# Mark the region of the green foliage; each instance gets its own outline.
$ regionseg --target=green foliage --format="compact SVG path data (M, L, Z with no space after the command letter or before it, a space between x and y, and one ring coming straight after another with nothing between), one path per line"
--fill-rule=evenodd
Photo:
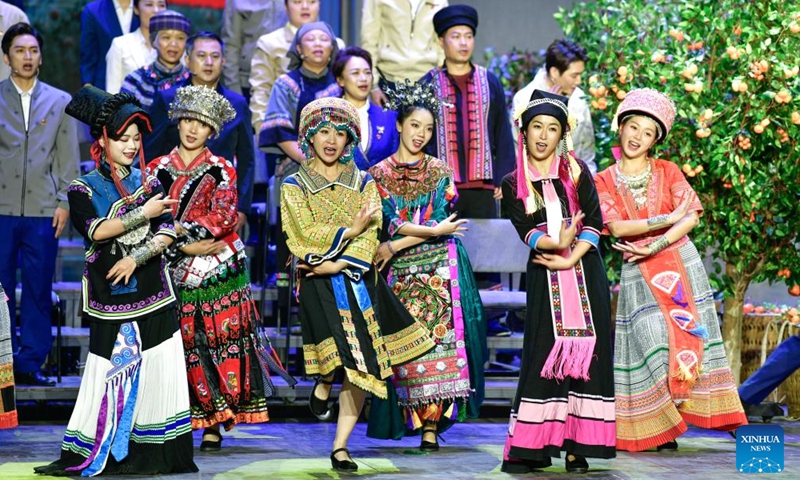
M705 207L701 225L691 235L700 248L713 247L709 252L729 265L721 281L728 293L752 281L777 280L785 268L795 273L790 284L800 275L800 257L796 245L800 222L800 112L800 84L797 65L800 48L800 4L778 0L749 1L745 0L598 0L577 4L569 11L563 9L555 15L567 36L588 49L587 74L601 168L612 163L610 149L617 141L617 135L608 128L621 98L632 88L649 87L663 91L675 101L679 113L669 138L653 155L680 164ZM747 91L733 91L743 83L747 85Z

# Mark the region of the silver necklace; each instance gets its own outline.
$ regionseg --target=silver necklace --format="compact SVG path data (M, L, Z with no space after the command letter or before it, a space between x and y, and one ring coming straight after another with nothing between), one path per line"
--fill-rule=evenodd
M648 160L645 171L636 175L625 175L620 170L619 165L615 165L617 176L616 189L619 194L623 184L627 191L631 193L636 206L637 210L643 208L647 202L647 189L651 176L652 171L650 162Z

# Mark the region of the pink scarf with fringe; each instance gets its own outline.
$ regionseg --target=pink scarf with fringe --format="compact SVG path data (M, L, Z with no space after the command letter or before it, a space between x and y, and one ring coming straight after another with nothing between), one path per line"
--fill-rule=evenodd
M555 339L554 344L540 373L541 378L561 380L567 377L589 381L589 369L593 355L596 338L593 324L590 304L581 260L574 267L566 270L549 270L550 305ZM563 219L561 202L552 182L559 179L560 158L556 157L547 176L542 176L536 170L526 166L527 176L525 183L532 191L532 181L542 181L542 198L546 212L547 223L538 227L557 241ZM575 245L574 240L572 245L566 249L554 253L568 258Z

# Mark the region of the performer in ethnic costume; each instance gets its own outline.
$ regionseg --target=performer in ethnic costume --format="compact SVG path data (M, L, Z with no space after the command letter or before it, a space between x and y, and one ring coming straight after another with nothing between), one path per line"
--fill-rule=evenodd
M7 304L8 299L1 283L0 285L0 429L17 427L18 423L17 413L15 403L15 389L13 371L13 355L11 335L12 324Z
M271 90L265 116L262 121L258 135L258 146L267 151L267 164L278 162L275 171L275 185L280 185L283 179L296 172L305 161L305 156L298 143L298 127L301 113L305 106L315 99L338 96L341 90L329 68L338 54L338 43L331 27L326 22L309 22L299 27L286 55L289 59L289 72L279 76ZM276 282L278 289L278 313L282 319L288 319L290 315L289 273L286 264L291 256L283 235L277 234L276 239ZM277 228L282 229L279 216ZM272 166L268 164L268 170L272 171Z
M622 240L614 246L624 254L617 313L614 362L617 422L617 449L629 451L677 449L676 438L687 430L686 421L704 428L732 430L746 422L721 339L712 292L699 254L687 235L698 223L702 208L697 196L677 166L671 162L648 157L649 148L665 139L674 122L675 106L670 99L654 89L631 90L619 107L614 125L621 125L618 162L598 175L596 181L607 233Z
M75 407L62 444L61 459L49 465L35 468L35 472L51 475L139 474L144 475L196 472L193 456L189 400L176 307L175 291L162 252L175 239L174 222L169 207L176 202L166 197L157 178L143 175L144 159L141 149L141 136L151 130L149 118L135 98L127 93L111 95L91 85L80 90L66 107L66 113L90 125L92 134L97 140L90 149L97 169L72 182L68 194L71 220L75 229L84 237L86 264L82 283L83 311L90 328L89 353ZM130 168L138 152L141 168Z
M327 399L334 370L343 368L345 378L339 398L340 408L331 461L335 470L354 471L358 469L346 448L348 439L358 418L366 392L387 399L386 380L392 373L392 368L419 358L435 346L425 326L414 320L389 289L384 279L375 272L373 261L378 244L378 231L381 227L380 198L372 176L358 169L353 161L353 151L361 140L358 113L353 105L339 97L314 100L302 110L300 125L300 144L308 159L297 173L285 179L281 189L281 214L288 245L292 253L299 258L298 269L303 273L299 285L300 318L302 329L306 374L320 376L312 390L309 401L313 414L322 416L329 407Z
M506 443L503 472L524 473L549 466L552 458L565 451L567 472L584 473L589 468L585 457L615 458L614 395L611 351L609 287L602 258L598 249L602 219L595 186L586 164L573 158L570 133L576 122L568 113L566 97L535 89L529 103L515 114L521 133L516 171L504 177L502 207L506 217L510 218L521 238L531 249L527 272L527 308L522 365Z
M399 405L404 408L405 423L410 430L422 430L421 451L438 451L437 433L446 430L456 419L477 418L484 394L483 370L486 346L486 320L472 269L465 250L458 238L464 233L466 220L456 220L452 208L457 196L451 169L443 162L421 151L433 135L435 113L439 111L440 101L430 83L397 84L386 92L389 97L388 108L398 111L396 128L400 133L400 145L397 152L370 169L382 199L384 221L390 240L381 244L378 250L379 266L390 264L389 284L411 314L430 329L437 346L433 352L413 362L394 369L394 382ZM387 415L371 415L369 419L386 424ZM402 428L391 437L402 436ZM378 405L373 401L373 414Z
M205 428L200 451L219 450L221 443L220 424L229 430L237 423L259 423L268 421L266 398L274 390L269 378L267 362L278 364L261 343L256 332L259 316L252 298L244 245L235 230L238 205L235 167L227 160L216 156L205 147L208 139L235 117L236 113L229 101L215 90L199 86L187 86L177 90L169 112L170 119L177 122L181 143L168 154L149 163L148 173L156 176L170 196L180 202L172 207L178 232L177 251L170 250L173 277L180 289L179 311L190 393L193 429Z

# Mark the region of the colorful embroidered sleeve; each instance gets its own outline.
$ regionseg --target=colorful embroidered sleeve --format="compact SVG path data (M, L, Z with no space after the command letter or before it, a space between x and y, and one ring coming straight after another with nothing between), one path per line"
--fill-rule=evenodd
M672 203L670 210L676 209L689 194L692 199L689 206L689 212L696 212L701 216L703 212L703 208L696 193L688 182L678 166L672 162L658 159L658 163L663 164L666 178L666 184L669 186Z
M619 221L625 220L624 213L624 209L621 200L617 194L611 174L610 170L606 169L595 176L594 179L603 221L603 227L601 231L603 235L611 235L606 225Z
M287 240L287 246L295 256L312 265L316 265L333 258L339 254L347 242L342 238L347 227L342 227L321 221L315 221L310 203L313 199L297 180L296 174L285 179L281 187L281 201L280 208L283 232Z
M514 185L513 173L504 178L502 184L502 191L501 210L504 218L509 218L517 231L521 240L531 248L535 249L537 242L545 233L537 229L532 216L526 214L522 200L516 198L516 188Z
M387 232L391 239L398 235L397 230L408 222L407 209L400 209L395 198L378 182L380 177L376 177L375 184L380 196L382 209L383 220L386 224ZM380 175L381 172L373 168L370 171Z
M69 185L67 194L69 205L69 210L71 221L76 230L89 242L94 242L93 237L96 230L99 226L106 218L98 215L92 202L92 191L89 186L80 179L76 179Z
M379 242L378 237L378 233L382 225L382 212L378 211L373 215L372 220L367 229L358 236L350 241L339 258L356 268L362 271L368 271L372 266ZM359 208L374 206L380 205L381 199L374 181L368 173L362 172L363 178L361 188L360 203Z
M603 228L603 218L600 206L598 195L595 184L590 175L588 166L582 161L581 172L578 184L578 197L581 211L586 215L583 220L581 230L577 237L577 241L587 242L595 248L599 246L600 235Z
M266 113L259 130L259 147L275 147L280 143L286 141L297 140L298 133L295 122L300 91L298 86L288 75L284 74L278 78L274 85L270 95Z

